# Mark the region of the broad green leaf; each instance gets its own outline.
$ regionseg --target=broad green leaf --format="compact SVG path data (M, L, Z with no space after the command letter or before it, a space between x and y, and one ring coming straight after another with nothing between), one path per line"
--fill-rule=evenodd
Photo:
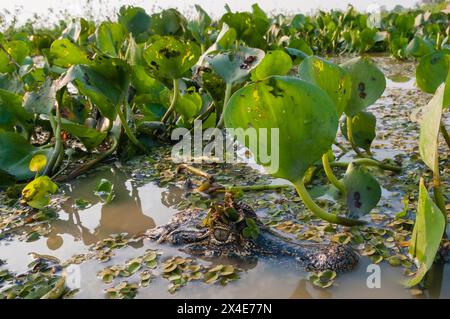
M165 85L159 81L153 78L148 74L143 66L137 65L133 65L131 69L131 83L136 90L140 94L149 94L153 96L159 95L164 90L168 88Z
M102 53L107 54L113 57L118 57L126 35L126 31L124 27L118 23L108 22L104 22L100 24L95 33L96 40L96 44Z
M16 73L11 73L13 74L0 74L0 89L2 89L8 91L12 93L19 94L23 93L24 89L23 91L24 84Z
M128 90L130 79L130 74L129 67L123 60L111 58L107 56L100 56L90 65L78 65L71 67L59 81L59 87L65 86L72 81L81 93L87 96L95 105L103 116L113 120L117 117L117 109L123 102Z
M259 137L259 128L267 128L267 139L259 138L259 149L266 147L268 154L279 153L279 165L270 166L257 150L241 139L241 142L250 147L254 154L258 163L266 167L270 173L277 177L284 178L294 182L301 178L309 167L319 160L324 153L328 151L335 138L338 126L338 117L333 101L323 90L307 82L292 77L272 76L262 81L248 85L233 94L225 110L225 123L227 128L254 128ZM271 143L271 128L278 129L279 137L279 143Z
M13 176L19 181L26 180L33 177L34 175L29 169L29 164L33 156L40 154L44 154L48 159L52 152L52 148L47 148L35 147L29 144L27 140L17 133L0 131L0 170L5 172Z
M42 86L39 91L27 92L24 97L24 101L23 106L28 112L38 114L48 114L52 111L54 106L56 102L56 88L53 84L53 81L49 78L47 78Z
M415 36L409 43L407 47L406 48L406 52L410 55L417 58L432 53L434 50L433 44L429 41L419 36Z
M42 209L50 203L49 195L54 193L58 190L58 186L47 176L40 176L35 179L26 185L22 192L22 197L27 203L30 206L37 209Z
M67 67L77 64L89 64L90 62L87 52L86 52L78 46L67 39L58 39L53 42L50 49L50 53L53 58L53 63L58 66Z
M4 42L2 43L3 47L9 53L7 54L2 50L0 50L0 73L10 73L14 71L16 67L11 60L9 56L14 60L17 64L22 65L25 59L29 54L29 48L27 44L23 41L14 40L16 41Z
M126 6L122 6L119 11L118 22L126 28L130 32L131 32L137 43L141 43L146 41L148 39L151 20L150 16L145 12L145 10L139 7Z
M115 197L114 190L114 186L109 180L105 179L101 179L97 185L96 187L95 194L96 195L100 198L103 203L107 204L111 202Z
M437 89L435 94L428 104L423 108L420 128L419 145L420 156L423 161L433 172L437 172L438 168L438 140L440 123L442 115L444 97L445 83L444 83Z
M345 110L346 115L352 116L374 103L384 92L386 85L385 77L382 71L367 57L357 57L346 62L341 65L344 68L349 72L352 82L352 96Z
M200 111L202 107L202 99L200 94L195 91L195 88L189 88L184 94L180 94L180 96L175 107L176 112L180 114L184 121L186 123L190 122Z
M431 267L433 263L445 230L445 220L443 214L430 197L422 179L421 178L419 189L419 198L417 208L417 213L409 250L410 255L416 258L420 265L419 269L415 277L409 280L405 284L408 288L417 285L422 280L426 273Z
M446 78L449 73L450 65L450 49L444 49L424 56L421 58L419 63L416 69L416 79L418 87L423 91L429 93L434 93L441 83L445 82Z
M298 73L300 78L318 86L326 92L332 99L335 103L338 114L340 117L351 97L352 82L349 73L344 68L318 57L314 56L309 56L303 60L299 67Z
M32 114L28 113L22 106L22 100L21 96L5 90L0 89L0 129L8 130L9 131L13 131L16 125L21 125L25 130L30 130L33 122L33 118Z
M312 49L311 49L303 38L293 37L292 36L289 40L289 48L297 49L298 50L306 54L307 55L313 55L313 53Z
M346 190L346 198L348 209L348 217L357 219L369 213L378 203L381 197L381 187L375 178L363 167L351 164L349 166L343 179Z
M369 152L372 143L376 136L376 117L372 113L363 111L358 113L352 117L352 126L353 140L356 146L360 147ZM341 123L341 131L345 138L348 139L347 134L347 122L345 117Z
M286 53L288 53L292 60L294 65L296 65L300 64L303 60L309 56L309 54L308 54L303 51L293 48L288 47L286 48L285 49Z
M213 57L207 56L204 61L228 84L234 85L243 82L253 69L261 62L264 57L264 51L254 48L240 47L238 51L230 51L219 53Z
M283 51L279 50L273 51L268 51L262 60L258 65L252 72L252 80L254 81L261 80L272 75L287 75L291 69L292 65L292 61L289 55Z
M107 136L107 132L100 132L92 128L87 127L87 126L70 121L66 119L61 119L62 128L74 136L80 139L86 148L90 150L96 147L102 143Z
M179 12L175 9L171 8L162 11L162 12L151 15L150 33L163 36L174 35L181 35L186 27L187 22L184 16Z
M151 43L144 53L144 57L153 72L157 77L167 79L177 79L182 77L197 61L200 55L200 49L195 43L188 41L180 40L170 36L161 37Z
M47 157L43 154L38 154L34 156L33 156L30 162L29 166L29 170L33 172L39 172L44 168L45 168L47 161Z

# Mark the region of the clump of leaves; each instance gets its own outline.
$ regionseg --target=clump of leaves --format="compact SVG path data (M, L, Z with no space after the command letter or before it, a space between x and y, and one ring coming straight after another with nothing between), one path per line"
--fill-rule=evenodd
M129 283L126 281L124 281L119 284L113 287L109 288L106 289L107 296L112 299L133 299L137 294L138 288L139 288L138 284L134 283Z
M331 287L334 283L336 278L336 271L326 270L325 271L315 272L311 273L309 277L310 282L316 287L323 288L327 288Z
M240 278L238 274L238 270L232 265L226 265L220 264L215 266L212 266L206 269L206 273L204 275L204 282L210 284L218 282L223 286L227 285L231 281L237 280Z
M99 272L98 275L102 280L104 282L110 284L115 278L122 277L129 277L133 275L143 268L147 268L145 270L146 274L145 279L148 285L150 277L146 276L151 274L147 271L150 269L154 269L157 267L159 252L152 250L148 250L144 255L136 257L127 261L124 265L117 265L110 267L108 267Z
M203 267L199 264L195 263L193 259L180 257L173 257L165 261L163 265L163 277L170 281L169 292L173 294L179 289L184 286L189 282L193 280L198 280L202 278L202 271Z

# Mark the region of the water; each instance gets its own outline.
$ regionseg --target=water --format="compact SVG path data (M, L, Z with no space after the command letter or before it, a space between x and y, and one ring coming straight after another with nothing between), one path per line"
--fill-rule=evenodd
M74 181L64 188L65 194L71 198L62 205L58 219L51 223L50 233L34 242L27 242L16 239L0 241L0 259L5 259L7 268L18 273L26 271L28 263L32 261L30 252L54 256L64 261L76 254L88 253L90 248L100 240L115 234L126 233L130 236L138 235L158 225L165 224L176 211L174 207L183 197L184 189L176 187L159 187L152 183L140 187L118 167L111 165L93 173L88 176ZM140 288L136 298L336 298L413 298L412 294L401 286L401 281L405 279L401 267L395 268L390 266L385 262L381 264L381 288L369 289L367 283L368 276L367 267L370 263L368 257L361 257L358 266L351 272L339 275L335 285L328 289L316 289L307 279L307 274L296 266L295 262L281 263L277 260L260 259L249 263L238 265L245 270L240 275L241 279L224 287L217 285L208 285L202 282L192 282L172 296L167 288L169 282L157 275L147 288ZM81 264L81 288L74 298L97 298L105 296L104 289L112 285L105 285L96 274L105 267L124 263L129 259L143 254L147 248L158 249L163 252L163 258L179 255L187 257L175 248L145 240L140 240L123 249L116 250L113 259L106 263L100 263L94 259ZM372 110L384 121L379 121L377 129L381 134L392 129L391 125L406 119L383 116L380 108L389 106L399 98L394 96L399 92L404 95L409 91L416 92L412 74L388 74L387 89L384 95ZM420 298L450 298L450 264L441 265L437 264L432 268L431 275L432 281L429 289L424 291ZM107 178L113 183L116 197L111 204L103 205L94 194L95 185L102 178ZM379 159L408 153L408 151L394 147L392 140L378 138L375 143L374 156ZM393 190L391 186L383 184L383 203L388 201L391 214L401 211L403 205L401 201L403 195ZM74 204L76 199L83 199L89 202L90 206L84 209L77 209ZM413 134L402 137L407 145L412 145L417 137ZM139 279L135 277L125 278L130 282ZM202 264L209 265L212 261L202 260ZM401 62L396 62L398 69L402 68ZM276 183L285 183L279 179ZM409 109L403 111L408 114Z

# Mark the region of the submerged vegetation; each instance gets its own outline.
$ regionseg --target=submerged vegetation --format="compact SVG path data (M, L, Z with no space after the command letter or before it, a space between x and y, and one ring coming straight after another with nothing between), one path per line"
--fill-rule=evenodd
M59 190L64 184L97 168L104 162L117 159L125 165L143 154L133 172L141 175L151 165L150 180L163 185L183 181L192 192L179 208L216 208L215 199L225 192L245 199L249 193L270 191L276 193L281 207L260 207L264 201L251 204L265 211L268 225L279 231L295 235L299 240L330 241L355 246L375 264L385 260L394 266L403 265L409 278L405 287L424 287L424 278L441 252L449 249L446 233L448 214L448 159L450 143L446 113L450 104L450 79L449 12L419 9L373 14L359 13L350 5L346 11L317 12L313 15L269 16L255 4L250 12L228 12L215 21L199 6L195 6L197 17L189 19L173 8L150 14L137 7L122 7L114 21L96 22L82 18L62 22L59 27L36 29L31 25L6 28L0 35L0 187L1 191L0 241L28 223L37 227L25 234L25 240L30 242L47 234L46 222L57 219L54 212L64 200ZM273 184L268 176L240 173L231 180L225 165L174 165L161 149L171 145L171 133L178 128L192 130L199 120L204 128L279 129L279 166L273 169L254 145L243 137L235 147L247 146L257 163L268 168L268 173L292 184ZM417 144L421 160L416 157L413 167L395 158L377 159L372 148L377 139L378 115L372 108L386 91L385 70L368 53L387 53L397 59L415 61L417 86L430 98L428 104L414 105L421 113L420 135ZM101 270L97 275L107 284L139 274L139 284L123 281L105 290L110 298L133 298L140 287L148 286L161 267L161 277L168 280L171 294L195 280L224 285L239 278L242 270L230 264L205 265L187 257L169 257L162 263L159 250L146 250L143 255ZM57 298L77 293L65 288L65 276L60 269L94 258L107 262L114 254L112 250L127 246L130 239L117 236L97 243L88 256L79 256L63 263L48 256L36 256L27 273L18 275L0 268L0 296L7 298ZM413 204L405 196L403 212L391 219L375 212L382 198L383 182L404 184L417 200L414 228L408 214ZM113 205L118 185L102 178L92 190L103 205ZM315 287L329 288L337 280L335 271L312 273L309 279ZM253 219L248 219L244 231L246 237L258 239L259 230ZM92 204L80 198L73 199L75 208L85 208ZM278 216L292 208L302 212L288 218ZM321 196L332 198L334 205L324 205ZM405 179L414 173L415 179Z

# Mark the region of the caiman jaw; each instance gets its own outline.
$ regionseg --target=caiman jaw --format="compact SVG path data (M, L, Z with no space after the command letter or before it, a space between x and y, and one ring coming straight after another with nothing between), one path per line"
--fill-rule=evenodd
M258 248L261 248L263 254L271 255L276 254L295 258L307 271L315 271L332 270L338 272L351 271L358 262L358 255L349 247L337 244L327 244L296 242L288 238L278 234L269 229L264 229L256 241Z

